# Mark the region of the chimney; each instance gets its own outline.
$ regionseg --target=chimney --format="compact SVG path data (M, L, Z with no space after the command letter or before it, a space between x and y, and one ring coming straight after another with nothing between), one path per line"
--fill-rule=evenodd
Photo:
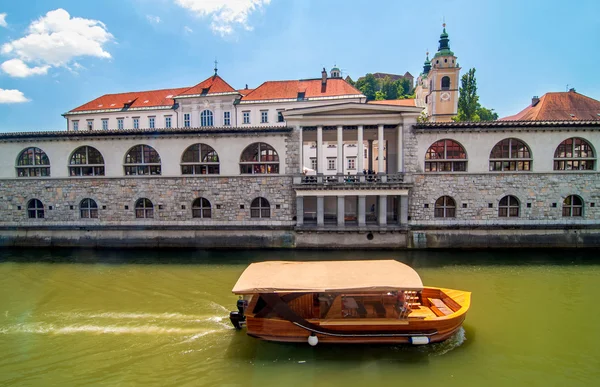
M569 92L576 92L575 88L571 88L570 87Z
M322 85L325 85L327 82L327 73L324 67L321 74L322 74Z
M538 96L534 96L533 95L532 100L531 106L534 107L539 103L539 98Z

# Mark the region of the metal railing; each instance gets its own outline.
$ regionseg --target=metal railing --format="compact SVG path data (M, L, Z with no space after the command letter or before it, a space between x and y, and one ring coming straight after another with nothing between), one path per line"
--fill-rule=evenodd
M364 185L373 184L397 184L405 182L404 174L367 174L345 175L340 174L336 175L301 175L293 177L293 183L303 185L345 185L366 184Z

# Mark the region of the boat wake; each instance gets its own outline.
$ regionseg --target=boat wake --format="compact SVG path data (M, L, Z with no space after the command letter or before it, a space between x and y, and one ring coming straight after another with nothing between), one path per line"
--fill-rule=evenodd
M466 341L465 329L461 326L453 335L443 342L431 344L430 346L419 347L428 352L430 356L439 356L444 355L449 352L459 347Z

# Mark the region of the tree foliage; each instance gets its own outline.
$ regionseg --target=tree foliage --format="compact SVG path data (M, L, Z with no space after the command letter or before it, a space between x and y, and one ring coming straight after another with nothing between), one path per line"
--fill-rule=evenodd
M382 79L376 79L374 75L369 73L359 79L355 82L354 86L362 92L367 98L367 100L389 100L411 98L415 98L413 89L409 79L403 78L393 81L389 76Z
M488 109L481 106L477 92L477 85L475 75L476 69L472 68L465 74L461 78L461 86L459 90L458 109L457 116L452 118L455 121L492 121L498 119L498 114L492 109Z

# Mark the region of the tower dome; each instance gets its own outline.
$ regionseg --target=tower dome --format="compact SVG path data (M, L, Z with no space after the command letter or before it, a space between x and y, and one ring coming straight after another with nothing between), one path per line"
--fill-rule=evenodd
M454 56L454 53L450 50L449 43L449 38L445 28L446 24L444 22L443 27L443 31L440 37L438 51L435 55L435 57L444 56Z
M431 68L431 63L428 57L429 53L430 52L427 52L426 57L426 59L424 63L423 70L423 75L425 75L425 76L430 72Z
M341 78L341 71L335 64L334 66L330 72L330 77L333 78Z

